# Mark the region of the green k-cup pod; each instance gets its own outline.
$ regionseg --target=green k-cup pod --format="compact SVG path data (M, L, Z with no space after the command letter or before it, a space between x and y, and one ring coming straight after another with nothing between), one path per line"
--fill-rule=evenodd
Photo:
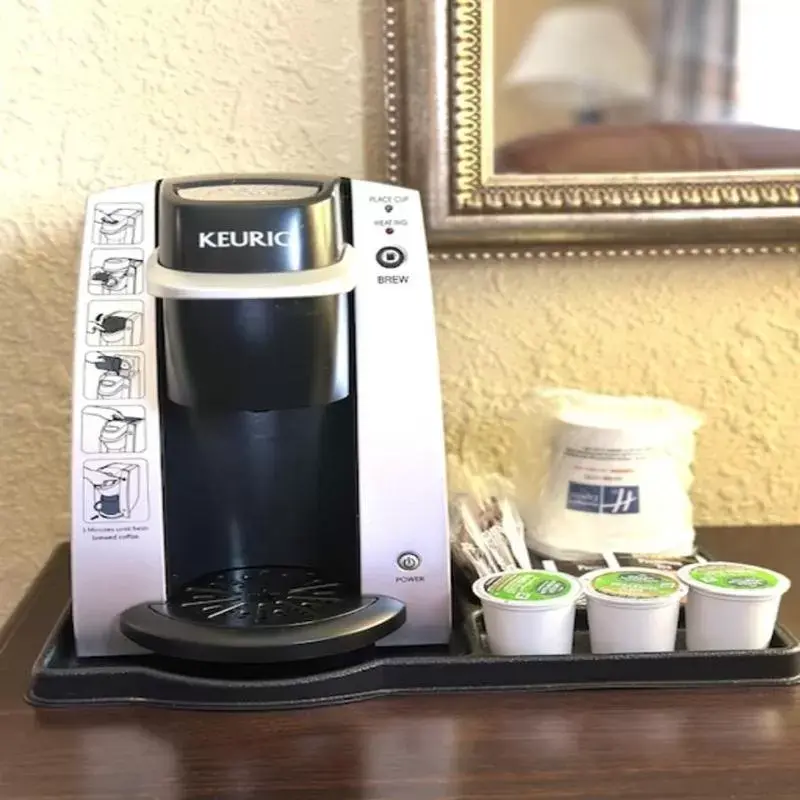
M600 600L631 602L641 602L646 601L658 603L674 598L680 598L686 591L683 585L674 574L660 570L638 567L600 569L584 577L585 590L590 597Z
M479 599L517 605L543 605L557 603L566 603L577 598L581 591L580 582L571 575L543 570L531 570L493 575L477 581L474 588Z
M716 594L742 597L765 597L780 596L790 588L790 580L779 573L761 567L743 564L724 562L709 562L702 564L695 564L682 568L678 573L679 577L693 589L710 594Z

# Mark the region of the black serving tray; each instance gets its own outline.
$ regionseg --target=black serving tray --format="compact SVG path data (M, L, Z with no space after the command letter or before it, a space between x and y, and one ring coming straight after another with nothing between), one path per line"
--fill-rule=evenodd
M676 652L661 654L593 655L590 651L585 609L578 608L573 654L568 656L522 657L492 656L488 651L480 608L472 596L466 576L455 573L454 633L448 648L371 648L331 659L280 665L211 665L152 656L80 660L76 655L69 606L63 611L33 668L27 698L35 706L60 707L136 704L186 709L261 710L336 704L395 694L492 691L533 691L652 687L698 687L706 685L787 685L800 682L800 641L783 626L776 627L770 647L763 651L697 653L685 651L682 613Z

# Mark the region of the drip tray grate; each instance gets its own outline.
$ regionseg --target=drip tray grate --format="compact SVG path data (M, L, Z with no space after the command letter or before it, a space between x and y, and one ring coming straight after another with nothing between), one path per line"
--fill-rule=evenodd
M167 604L168 614L174 618L199 623L228 627L261 627L282 626L316 622L357 610L363 604L360 596L349 593L343 583L328 580L311 569L291 567L258 567L227 570L206 575L189 583L173 596Z

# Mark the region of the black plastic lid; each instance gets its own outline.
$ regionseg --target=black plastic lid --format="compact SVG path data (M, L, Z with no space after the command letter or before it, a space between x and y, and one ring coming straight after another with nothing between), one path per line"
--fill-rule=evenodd
M159 206L158 262L164 267L178 271L231 274L289 272L327 267L340 260L344 242L342 229L341 182L340 178L281 175L219 175L166 179L160 183Z

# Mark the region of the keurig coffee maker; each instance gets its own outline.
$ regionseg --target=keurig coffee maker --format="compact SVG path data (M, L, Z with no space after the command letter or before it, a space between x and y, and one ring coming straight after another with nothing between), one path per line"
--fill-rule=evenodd
M373 645L437 645L450 637L450 585L445 462L436 336L426 241L419 195L409 189L343 178L226 175L162 180L93 194L87 208L77 305L73 403L72 618L79 657L151 653L199 661L263 663L324 657ZM103 413L104 393L98 390L98 364L137 364L137 380L109 399L114 420L136 419L137 444L111 451L81 428ZM96 296L97 263L115 259L114 250L142 265L143 280L122 282L111 297ZM113 221L120 236L108 234Z

